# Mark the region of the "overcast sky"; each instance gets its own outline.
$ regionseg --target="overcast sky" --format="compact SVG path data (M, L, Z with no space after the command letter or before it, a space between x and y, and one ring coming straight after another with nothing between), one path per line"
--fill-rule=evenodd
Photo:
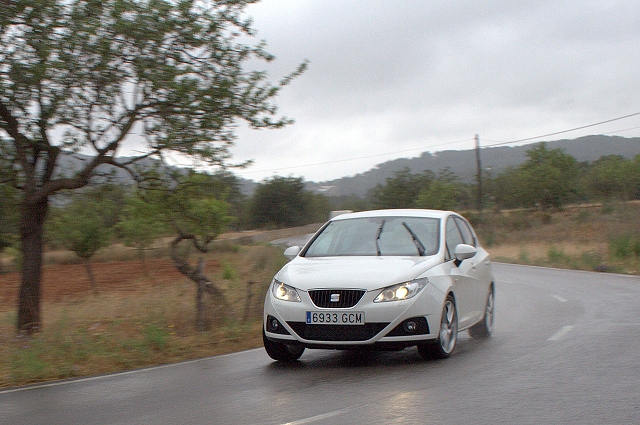
M603 0L480 1L374 0L266 0L249 8L259 39L265 39L277 61L265 68L275 80L293 70L302 60L309 59L309 69L282 92L277 101L281 113L296 120L296 124L282 130L238 131L238 140L232 151L234 160L254 159L254 165L236 174L257 181L276 175L302 177L307 181L323 181L361 173L380 163L397 158L419 156L423 151L461 150L474 148L473 134L479 134L481 146L529 138L579 127L640 112L640 2ZM570 139L590 134L612 134L628 137L640 136L640 115L605 124L532 141Z

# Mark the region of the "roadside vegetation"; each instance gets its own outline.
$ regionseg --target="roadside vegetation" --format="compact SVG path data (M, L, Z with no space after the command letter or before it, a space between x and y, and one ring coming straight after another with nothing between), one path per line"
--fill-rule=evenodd
M93 259L93 285L87 275L84 260L71 251L57 249L46 252L44 278L44 323L41 332L33 335L15 334L15 300L20 280L15 257L4 256L4 272L0 277L0 388L39 382L108 373L234 352L261 346L261 314L264 295L272 276L285 262L281 247L267 245L267 241L315 231L321 224L311 224L303 227L274 230L261 230L224 233L214 244L211 251L205 255L204 271L224 295L224 299L210 296L205 299L207 330L198 330L194 305L196 290L191 281L176 270L171 260L166 240L160 238L146 248L142 259L138 248L115 244L100 250ZM640 274L640 204L632 203L569 206L559 211L510 210L501 212L465 213L475 225L482 243L487 247L495 261L595 271Z
M0 33L9 49L0 58L0 387L110 372L235 351L260 345L260 303L272 275L285 262L280 249L265 243L291 234L290 227L311 226L293 231L309 233L325 221L331 210L361 210L379 208L422 208L455 209L469 217L496 260L610 272L639 273L640 247L640 157L607 156L591 163L580 163L561 150L535 144L522 165L497 173L485 170L476 183L463 182L451 172L400 170L362 198L351 196L332 198L306 190L303 178L277 176L259 183L251 195L243 194L233 169L247 164L232 164L231 151L238 123L257 129L279 129L294 122L277 111L276 95L308 68L305 60L275 83L255 66L274 60L261 41L247 45L255 31L243 11L250 1L221 2L202 10L200 2L155 2L156 8L133 2L88 2L51 0L35 8L27 2L9 2L0 12ZM141 132L146 144L134 157L120 158L123 145ZM163 160L176 154L192 161L200 171L166 166Z

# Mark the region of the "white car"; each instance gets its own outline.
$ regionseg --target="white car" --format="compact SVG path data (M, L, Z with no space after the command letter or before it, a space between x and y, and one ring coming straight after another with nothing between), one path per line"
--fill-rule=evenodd
M291 260L273 278L265 299L263 333L264 346L269 356L277 361L296 361L306 348L335 349L371 349L394 350L416 345L422 358L449 358L457 342L458 332L467 329L472 337L488 337L493 330L495 293L489 254L480 245L477 237L469 222L455 212L415 209L400 210L380 210L343 214L330 219L301 250L298 246L286 248L285 255Z

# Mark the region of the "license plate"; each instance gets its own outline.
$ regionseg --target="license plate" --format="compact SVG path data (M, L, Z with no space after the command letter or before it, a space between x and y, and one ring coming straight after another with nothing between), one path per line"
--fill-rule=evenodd
M306 323L309 324L356 325L364 325L365 321L364 316L364 312L340 312L330 311L326 312L316 311L307 311L306 318Z

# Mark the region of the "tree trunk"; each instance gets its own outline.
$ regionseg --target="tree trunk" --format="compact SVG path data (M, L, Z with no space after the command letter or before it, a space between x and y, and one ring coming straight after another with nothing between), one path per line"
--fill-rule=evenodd
M201 281L197 283L196 306L196 329L199 331L205 331L209 329L210 325L207 320L205 307L204 302L205 283Z
M33 333L41 329L42 324L40 307L42 266L43 258L43 244L44 222L46 218L48 207L48 198L46 197L35 202L24 201L21 207L20 233L23 257L22 266L22 275L18 303L18 311L17 328L19 332Z
M93 272L89 257L82 260L84 261L86 270L88 275L90 287L94 295L98 295L98 291Z
M204 293L207 292L217 298L215 299L224 305L228 305L221 291L213 285L213 284L205 274L204 269L205 264L204 259L201 257L196 267L191 266L188 261L180 256L177 249L180 242L186 239L190 240L194 240L195 236L180 234L170 243L170 254L175 265L179 272L186 276L196 284L197 291L196 294L196 329L200 331L204 331L209 329L210 323L206 316L206 307L204 303Z

